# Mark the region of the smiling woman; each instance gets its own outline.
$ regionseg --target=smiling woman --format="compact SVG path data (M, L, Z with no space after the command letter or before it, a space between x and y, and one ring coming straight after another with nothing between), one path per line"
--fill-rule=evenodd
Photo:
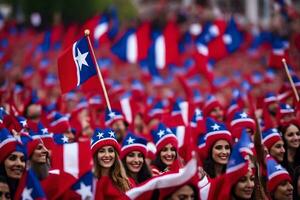
M126 199L125 193L130 187L129 181L124 168L121 161L119 157L120 151L120 147L115 137L115 133L110 129L100 130L102 129L96 129L92 138L91 151L92 151L94 166L94 174L98 180L97 181L95 199Z
M0 132L1 137L0 138L0 147L1 145L0 152L1 152L0 159L0 175L1 175L7 178L10 192L11 193L11 197L14 197L17 188L19 183L19 181L23 174L25 170L25 150L23 146L22 147L15 138L11 136L10 132L7 129L3 128Z

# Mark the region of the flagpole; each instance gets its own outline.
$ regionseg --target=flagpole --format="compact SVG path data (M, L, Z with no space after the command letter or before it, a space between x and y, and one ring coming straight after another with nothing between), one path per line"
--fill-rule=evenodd
M285 59L283 57L282 61L283 65L284 65L285 69L287 75L292 88L294 94L296 98L297 102L299 102L299 96L294 83L289 72L289 70Z
M109 99L106 88L104 82L100 69L98 65L98 63L96 59L95 53L94 52L93 47L90 40L89 36L90 32L87 28L84 32L84 33L88 40L89 44L89 45L91 48L92 56L96 66L97 74L101 84L102 89L104 93L105 101L106 99L107 106L109 110L110 113L111 111L111 107Z

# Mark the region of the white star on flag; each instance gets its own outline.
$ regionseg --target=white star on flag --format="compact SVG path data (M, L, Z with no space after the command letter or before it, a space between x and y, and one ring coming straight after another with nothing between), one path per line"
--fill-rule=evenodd
M31 195L33 188L30 189L26 187L23 191L22 194L22 200L33 200L33 197L32 199Z
M202 111L200 109L196 109L195 112L197 118L200 117L202 117Z
M68 137L64 135L61 139L64 143L68 143Z
M78 47L77 49L77 53L78 53L77 57L75 57L76 60L79 66L80 72L82 69L82 65L84 65L89 66L87 62L86 63L86 58L88 54L88 52L81 54L80 50L79 49Z
M107 115L112 119L116 116L115 113L116 112L111 112Z
M110 137L115 137L114 132L112 131L109 132Z
M133 143L135 139L130 137L129 138L127 141L128 144L133 144Z
M76 194L77 193L81 196L81 200L82 198L83 200L92 198L92 194L93 195L91 191L91 186L89 185L90 186L85 185L82 181L80 184L80 189L76 190Z
M248 117L247 113L244 112L240 114L240 117L243 118L247 118Z
M210 126L213 128L214 132L215 130L219 130L220 126L219 125L215 123L213 126Z
M163 130L161 130L157 133L160 138L165 134L165 131Z
M97 136L100 140L103 136L103 133L101 132L102 133L98 132Z

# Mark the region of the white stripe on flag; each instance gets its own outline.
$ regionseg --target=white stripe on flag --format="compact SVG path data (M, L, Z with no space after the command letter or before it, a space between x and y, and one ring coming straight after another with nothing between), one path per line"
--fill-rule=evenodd
M75 61L77 76L77 86L81 85L80 84L80 72L77 60L76 59L76 48L77 42L75 42L72 47L72 52L74 63Z
M133 119L132 118L131 106L129 100L129 98L123 98L120 103L121 103L122 111L125 116L126 119L128 123L131 123Z
M128 38L127 43L127 47L126 56L130 64L131 63L136 63L137 61L137 53L138 49L137 44L137 39L136 34L132 33L134 34L131 34Z
M78 143L72 143L68 144L65 144L63 148L63 163L64 171L72 175L76 178L78 178L79 170L79 161L78 159L79 155L78 148Z
M183 126L178 126L176 129L176 134L178 141L178 146L179 148L183 146L184 145L185 131L185 127Z
M188 115L188 109L189 111L188 107L189 105L187 101L184 101L180 103L179 106L181 110L181 114L184 122L187 127L189 122Z
M99 40L99 39L108 29L108 23L104 22L105 23L99 23L101 24L97 25L94 31L94 38L95 40Z
M155 63L157 68L159 69L163 69L165 66L166 62L165 58L166 54L166 50L165 41L164 37L162 36L163 35L159 36L155 42Z

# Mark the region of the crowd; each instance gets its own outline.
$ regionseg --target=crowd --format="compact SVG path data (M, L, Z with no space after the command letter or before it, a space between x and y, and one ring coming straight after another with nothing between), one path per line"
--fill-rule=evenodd
M274 11L274 21L270 28L252 26L238 21L243 16L235 16L207 14L204 8L200 7L183 10L160 11L163 15L120 26L114 14L106 13L95 16L82 25L72 25L68 27L56 23L50 30L38 31L31 27L19 26L9 20L0 31L0 60L1 64L0 109L0 199L202 199L277 199L300 199L300 103L297 94L300 90L299 70L300 66L300 14L283 6ZM105 89L101 88L98 75L91 77L74 90L60 92L61 79L70 80L71 73L57 74L57 60L64 50L81 37L86 28L90 29L90 36L105 84ZM80 69L88 67L85 54L78 50L83 59L79 65ZM289 74L285 73L281 58L286 59ZM165 49L157 48L163 42ZM107 91L109 103L104 96ZM131 49L137 50L133 55ZM288 74L292 81L288 82Z

